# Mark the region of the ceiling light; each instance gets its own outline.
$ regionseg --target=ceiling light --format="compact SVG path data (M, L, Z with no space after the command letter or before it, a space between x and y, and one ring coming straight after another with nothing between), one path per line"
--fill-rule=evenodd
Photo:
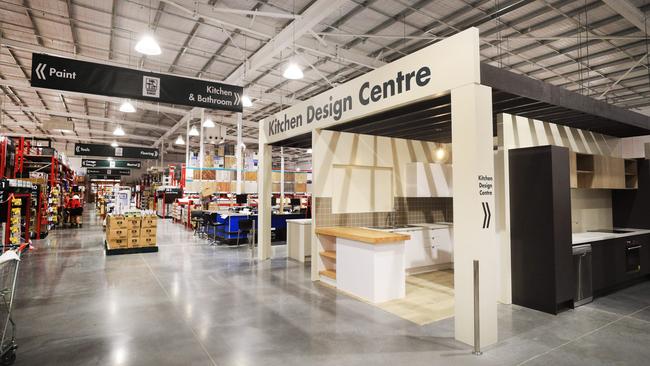
M130 101L130 100L127 99L123 101L119 108L119 111L127 113L132 113L136 111L135 107L133 105Z
M192 126L189 131L188 134L190 136L199 136L200 134L196 126Z
M161 55L161 49L157 42L153 36L149 34L144 34L135 46L135 50L140 53L147 55Z
M287 64L287 65L283 73L283 77L287 78L292 80L301 79L305 76L304 75L299 65L294 61L290 60Z
M245 107L252 107L253 105L253 104L249 96L245 95L243 95L241 99L242 101L242 106Z
M108 157L107 160L109 161L113 161L113 157Z
M111 144L111 146L115 148L119 146L117 142L118 141L113 140Z
M444 148L440 147L438 148L437 148L435 153L436 157L437 160L440 161L444 159L446 155L446 152Z
M185 145L185 141L183 139L181 135L179 135L176 140L175 143L177 145Z
M312 154L312 150L310 147L308 150L307 148L307 153L310 154Z
M124 130L122 129L120 125L118 125L113 132L113 135L118 136L124 136L125 134Z
M210 128L212 128L216 126L213 120L209 117L208 118L207 117L203 123L203 127Z

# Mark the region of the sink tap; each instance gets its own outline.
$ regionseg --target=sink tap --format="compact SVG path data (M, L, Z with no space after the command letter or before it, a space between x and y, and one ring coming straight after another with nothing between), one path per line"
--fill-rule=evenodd
M390 212L389 212L386 218L385 226L389 226L394 229L396 226L396 211L394 210Z

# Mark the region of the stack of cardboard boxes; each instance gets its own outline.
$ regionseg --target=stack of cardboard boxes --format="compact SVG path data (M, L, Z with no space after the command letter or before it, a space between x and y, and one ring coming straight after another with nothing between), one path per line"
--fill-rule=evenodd
M143 214L139 212L135 213L131 212L124 215L108 215L106 225L106 241L109 249L118 249L146 247L157 246L156 238L157 218L154 214Z

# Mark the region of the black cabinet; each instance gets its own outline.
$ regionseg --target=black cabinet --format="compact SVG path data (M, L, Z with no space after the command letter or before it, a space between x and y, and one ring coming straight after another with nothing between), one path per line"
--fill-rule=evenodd
M650 273L650 235L638 235L606 240L592 242L593 287L595 292L603 292L623 286L627 283L637 280Z
M575 289L573 267L571 229L571 211L569 165L569 149L555 146L539 146L530 148L515 149L509 150L509 175L511 243L512 289L513 303L519 305L549 313L555 314L563 307L572 305Z

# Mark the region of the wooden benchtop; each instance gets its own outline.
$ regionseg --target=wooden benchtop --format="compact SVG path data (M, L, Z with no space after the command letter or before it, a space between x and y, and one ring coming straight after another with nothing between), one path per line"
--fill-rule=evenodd
M358 227L320 227L316 229L316 234L338 237L362 242L372 244L379 244L392 243L411 239L409 235L389 232Z

